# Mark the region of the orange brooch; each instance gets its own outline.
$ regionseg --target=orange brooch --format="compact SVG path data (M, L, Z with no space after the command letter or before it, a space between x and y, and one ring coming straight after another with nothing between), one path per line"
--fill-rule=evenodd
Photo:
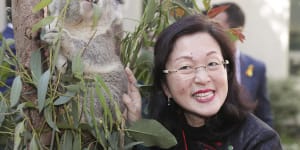
M246 72L245 72L247 77L252 77L253 76L254 66L253 64L250 64L247 69Z

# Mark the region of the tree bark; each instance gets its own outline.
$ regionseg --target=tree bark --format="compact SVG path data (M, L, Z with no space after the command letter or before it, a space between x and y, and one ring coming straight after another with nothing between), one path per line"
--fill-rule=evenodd
M44 16L43 10L33 14L32 9L33 7L41 1L39 0L12 0L12 20L14 31L15 44L17 59L23 66L27 71L30 75L30 59L31 53L41 47L40 40L40 32L32 32L33 25L40 21ZM39 113L37 109L26 109L24 111L29 119L31 123L27 122L27 129L31 131L31 126L35 129L41 129L45 121L43 115ZM31 101L37 105L37 93L36 89L31 85L27 83L23 83L23 87L21 97L21 101ZM49 133L42 133L40 139L39 139L42 144L49 144ZM27 148L30 149L29 145ZM29 126L30 123L30 128Z
M36 4L40 2L40 0L13 0L12 3L12 22L14 27L15 43L16 48L17 56L21 64L25 64L23 65L27 68L29 68L30 57L32 52L40 47L39 40L39 32L31 32L32 26L42 19L43 17L43 11L40 11L34 14L32 11L32 9Z

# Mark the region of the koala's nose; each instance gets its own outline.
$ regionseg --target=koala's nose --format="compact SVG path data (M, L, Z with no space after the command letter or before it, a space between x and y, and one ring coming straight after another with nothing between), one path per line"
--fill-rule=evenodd
M94 3L98 3L99 0L86 0L86 1Z

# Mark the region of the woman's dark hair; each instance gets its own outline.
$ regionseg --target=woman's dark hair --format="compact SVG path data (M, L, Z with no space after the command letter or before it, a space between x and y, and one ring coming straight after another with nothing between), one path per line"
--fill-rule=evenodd
M214 116L206 120L206 125L210 128L214 129L223 128L227 128L225 124L229 122L233 123L234 121L238 122L242 121L249 110L247 105L242 101L240 97L239 86L236 79L235 74L235 65L233 52L231 43L229 38L226 33L222 28L222 27L208 19L206 16L200 15L194 15L185 17L179 20L164 30L159 36L155 45L154 54L154 70L153 68L154 81L152 97L149 103L149 115L150 117L159 121L172 132L176 132L176 129L180 128L180 124L178 119L183 118L182 112L181 108L177 106L174 102L168 107L167 101L167 97L164 93L162 87L162 83L166 84L166 75L161 71L167 68L165 68L167 60L172 52L177 39L185 35L193 34L199 32L203 32L207 33L213 37L217 42L220 46L222 55L224 59L229 60L230 63L226 66L228 78L228 93L225 101L219 112Z

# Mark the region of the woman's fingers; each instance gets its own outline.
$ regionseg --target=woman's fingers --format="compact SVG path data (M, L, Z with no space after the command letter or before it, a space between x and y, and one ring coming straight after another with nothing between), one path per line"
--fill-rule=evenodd
M125 69L128 79L128 93L123 95L123 101L127 108L127 118L129 122L133 122L141 118L141 96L139 90L136 86L137 81L132 72L127 66Z
M141 117L141 106L140 104L135 102L135 100L131 99L129 95L125 94L123 94L123 101L126 106L127 109L126 110L124 113L125 114L125 118L130 122L134 122L140 119Z

